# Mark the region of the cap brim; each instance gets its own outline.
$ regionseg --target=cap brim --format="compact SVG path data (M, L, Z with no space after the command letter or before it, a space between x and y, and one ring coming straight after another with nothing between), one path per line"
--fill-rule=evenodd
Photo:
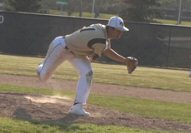
M129 31L129 29L127 27L123 26L123 31Z
M121 31L128 31L130 30L126 27L125 26L118 28L111 25L107 24L107 26L117 29Z

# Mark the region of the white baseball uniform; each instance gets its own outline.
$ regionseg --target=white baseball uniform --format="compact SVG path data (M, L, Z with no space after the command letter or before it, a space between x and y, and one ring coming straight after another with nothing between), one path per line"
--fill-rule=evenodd
M88 60L87 56L94 54L98 56L101 56L104 50L111 46L107 37L105 25L99 24L94 24L87 27L84 27L71 34L65 36L61 36L57 37L51 42L48 50L45 59L42 64L40 64L38 68L38 72L40 80L44 81L48 79L52 74L55 69L63 62L67 60L76 68L80 75L80 78L78 82L77 88L77 92L75 100L75 103L86 104L89 95L90 89L93 73L90 61Z

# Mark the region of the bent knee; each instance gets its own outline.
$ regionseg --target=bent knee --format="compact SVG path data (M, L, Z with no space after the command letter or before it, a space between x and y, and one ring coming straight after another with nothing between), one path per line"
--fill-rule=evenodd
M92 70L86 73L86 79L89 84L90 84L93 78L93 71Z
M48 80L50 76L50 74L46 73L40 72L39 77L40 81L44 82Z

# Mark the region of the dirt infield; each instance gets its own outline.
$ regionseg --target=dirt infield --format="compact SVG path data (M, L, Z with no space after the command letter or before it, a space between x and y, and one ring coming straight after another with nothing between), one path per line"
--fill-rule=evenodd
M191 124L180 123L175 121L170 121L159 119L155 119L139 117L128 113L123 113L112 110L109 110L106 108L90 105L89 104L87 110L92 113L91 117L79 117L71 115L67 113L69 109L72 104L72 99L65 97L59 97L36 95L29 95L9 93L0 93L0 116L14 117L19 119L40 121L44 123L48 123L59 124L64 123L71 124L75 122L79 122L92 123L103 125L108 125L108 124L125 126L130 127L144 128L172 130L181 131L179 132L186 131L191 132ZM170 91L166 91L151 89L141 88L125 87L113 85L103 85L94 83L92 87L92 93L93 93L122 96L137 97L147 99L176 102L181 103L191 103L191 93L178 92ZM50 88L71 89L71 88L75 90L76 83L71 81L61 81L52 79L47 83L43 83L39 82L37 78L31 77L18 76L4 75L0 75L0 84L9 84L34 87Z

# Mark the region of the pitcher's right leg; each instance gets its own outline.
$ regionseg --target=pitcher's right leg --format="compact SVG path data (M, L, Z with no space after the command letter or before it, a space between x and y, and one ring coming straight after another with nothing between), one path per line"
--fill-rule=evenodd
M76 97L74 103L74 104L69 111L69 113L79 115L86 116L90 116L90 113L88 112L84 109L84 105L86 105L87 100L89 96L93 74L92 68L90 63L89 60L80 58L75 58L71 60L70 61L77 70L78 71L80 75L80 80L79 78L78 84L76 90L77 88Z

